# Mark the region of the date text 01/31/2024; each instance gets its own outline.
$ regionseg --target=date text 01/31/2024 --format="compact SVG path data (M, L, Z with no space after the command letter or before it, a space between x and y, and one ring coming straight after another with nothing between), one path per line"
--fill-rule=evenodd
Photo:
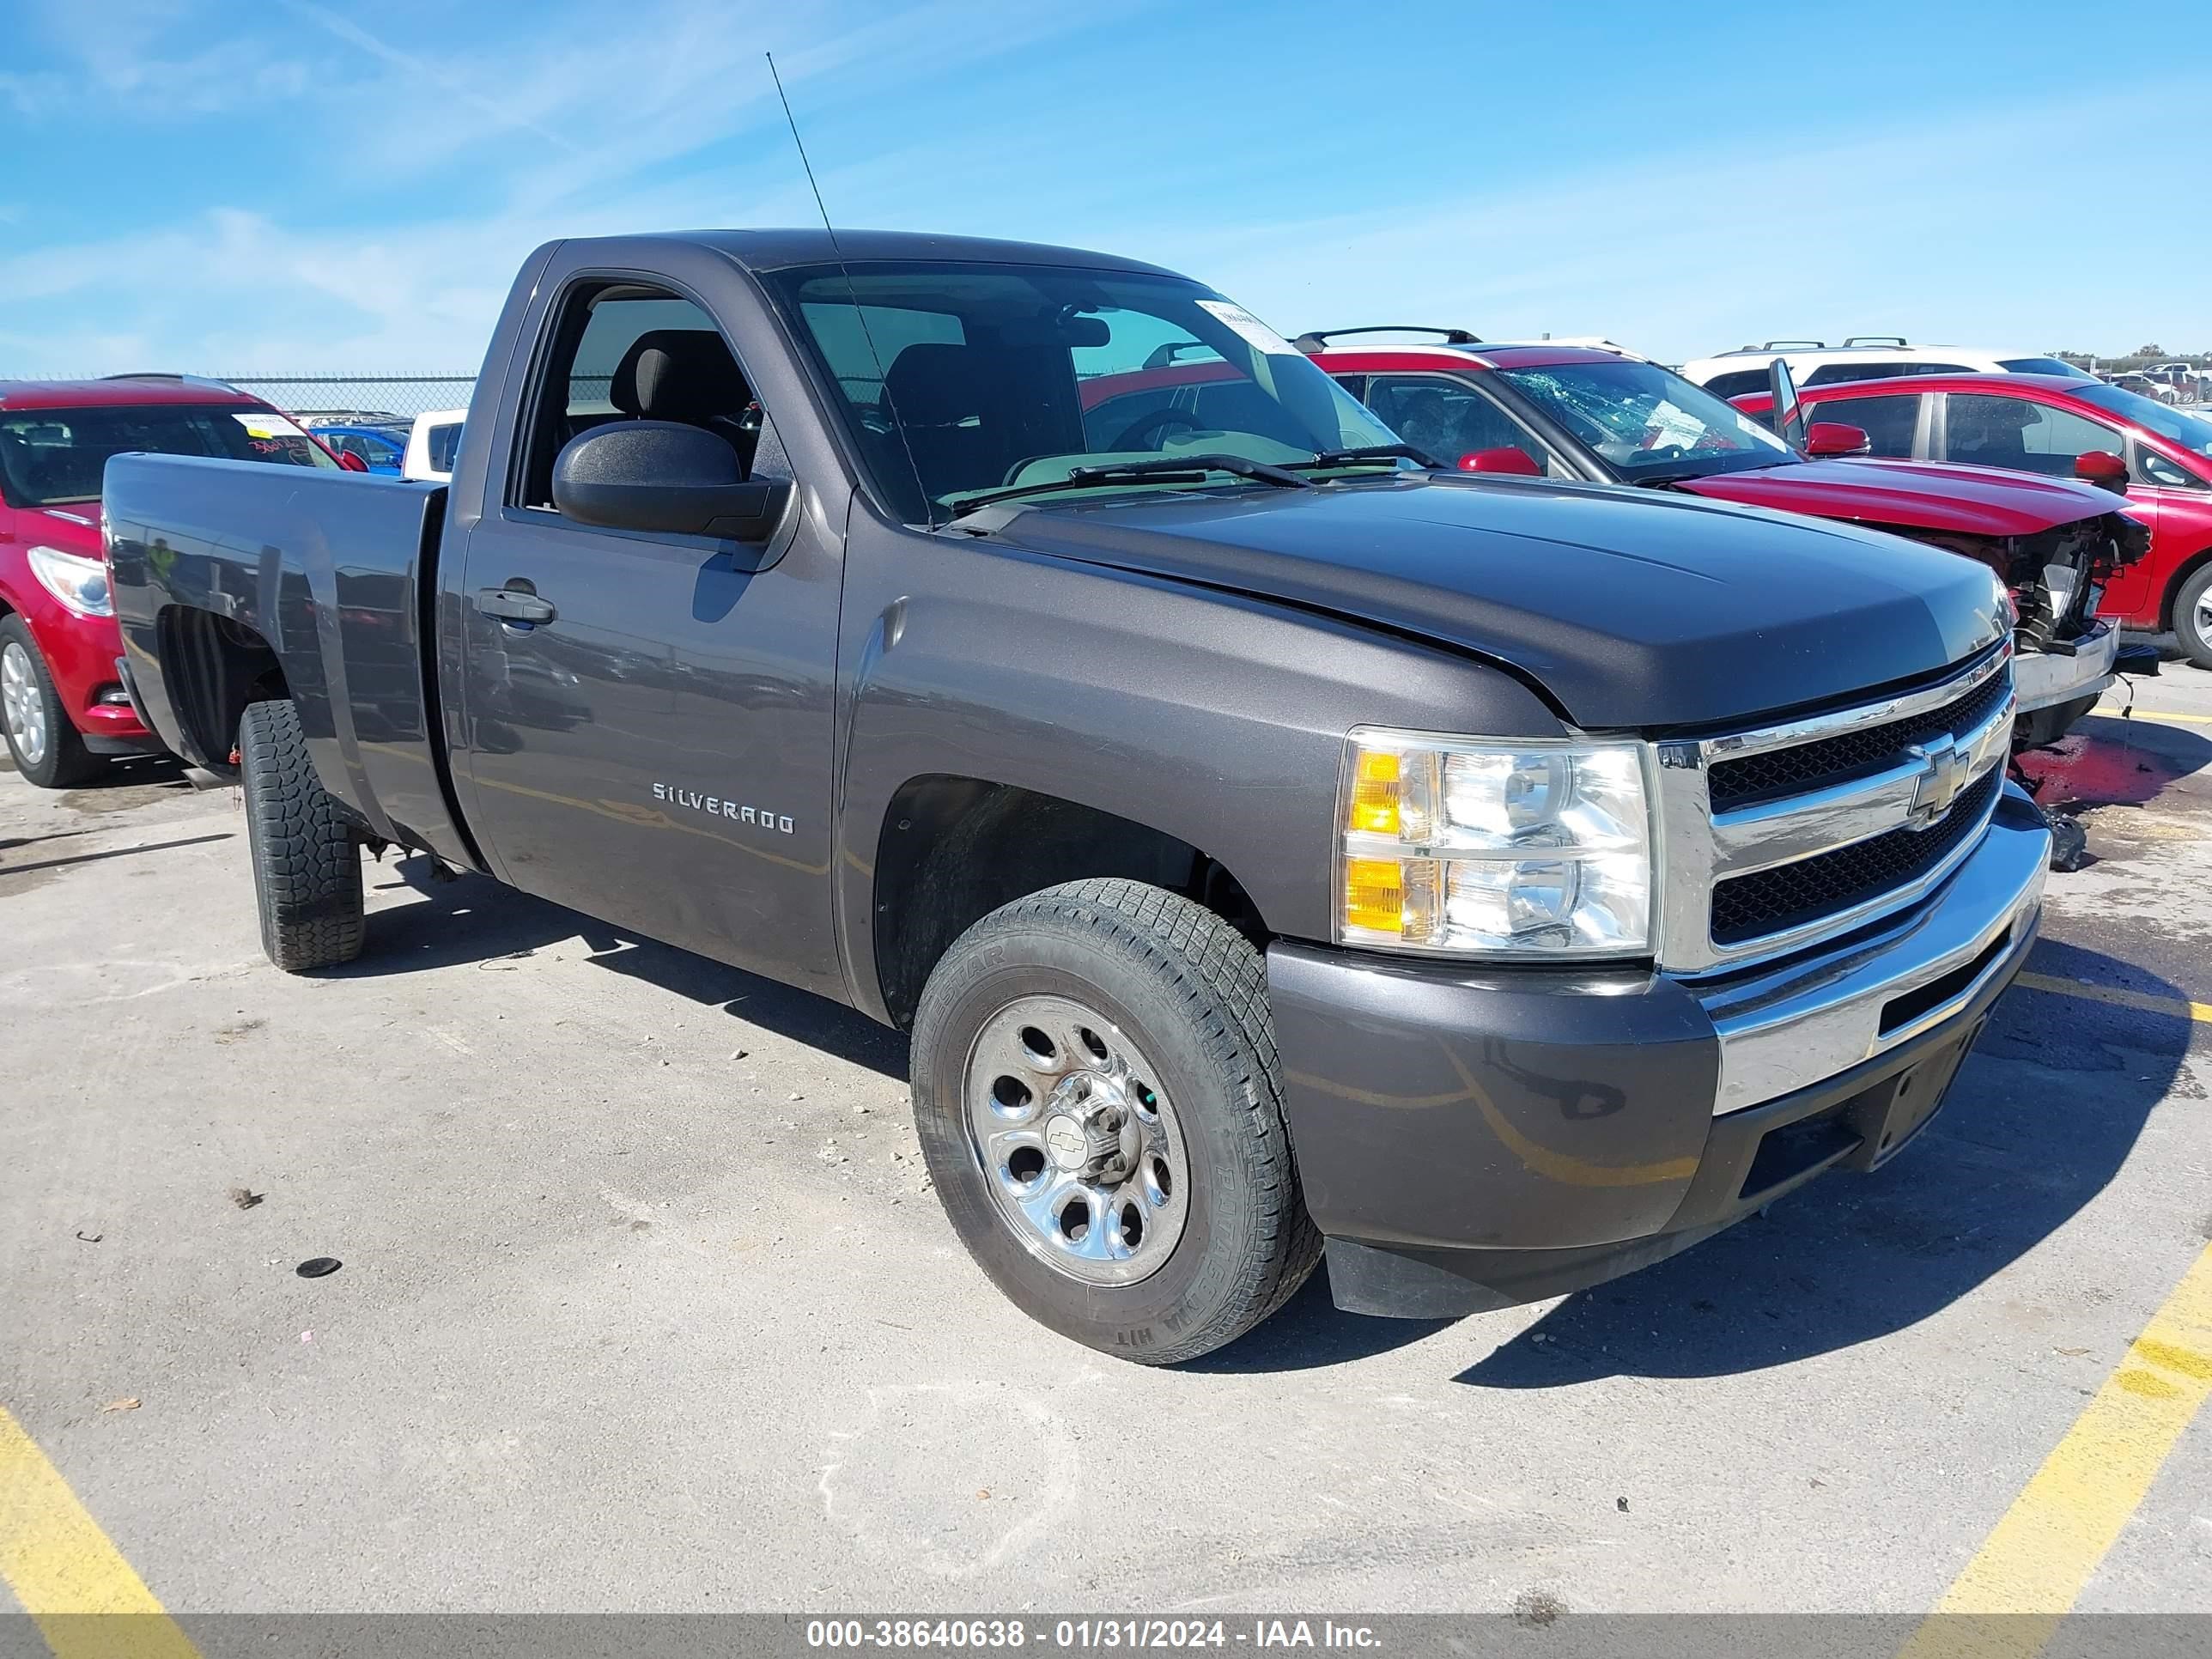
M1235 1628L1222 1620L1064 1619L1033 1630L1020 1619L816 1620L808 1621L805 1637L810 1648L977 1649L1049 1646L1060 1650L1128 1649L1319 1648L1374 1649L1381 1639L1370 1626L1326 1620L1258 1619L1247 1628Z

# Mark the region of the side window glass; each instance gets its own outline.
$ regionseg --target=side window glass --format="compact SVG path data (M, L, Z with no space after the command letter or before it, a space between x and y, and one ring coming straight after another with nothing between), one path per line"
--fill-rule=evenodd
M1768 368L1762 368L1757 370L1729 371L1713 376L1705 383L1705 388L1713 395L1728 400L1750 393L1767 392L1770 386Z
M1893 395L1828 398L1808 405L1808 419L1845 423L1861 428L1869 434L1872 455L1910 459L1914 454L1914 441L1921 399L1917 395Z
M1996 466L2058 477L2071 477L2078 455L2091 449L2124 453L2124 441L2118 432L2069 411L2020 398L1980 394L1954 393L1948 399L1945 459L1955 462Z
M1461 457L1484 449L1520 447L1548 477L1568 476L1542 441L1487 397L1458 381L1437 375L1376 375L1370 378L1367 404L1408 443L1426 451L1449 467Z
M665 295L641 295L633 284L617 289L580 289L570 296L555 327L552 349L538 389L521 489L524 505L550 509L554 460L568 441L600 425L635 418L696 425L727 441L750 477L760 444L764 416L733 354L707 313L689 300Z
M2139 445L2135 448L2136 474L2143 482L2158 486L2175 488L2207 488L2205 483L2191 475L2185 469L2153 451Z

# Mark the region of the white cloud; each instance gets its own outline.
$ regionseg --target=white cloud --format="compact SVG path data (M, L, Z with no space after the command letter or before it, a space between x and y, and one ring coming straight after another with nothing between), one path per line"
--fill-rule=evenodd
M2062 141L2064 134L2119 130L2154 144L2164 112L2203 106L2203 88L2151 104L2086 96L1871 135L1815 136L1785 149L1743 129L1702 129L1693 147L1626 151L1620 166L1468 189L1413 168L1361 173L1349 211L1266 210L1238 213L1239 185L1271 186L1264 142L1231 156L1152 163L1121 142L1151 117L1100 124L1127 95L1067 65L1068 112L1041 125L955 95L963 68L1080 25L1080 15L1012 0L888 14L851 0L808 8L702 0L635 0L621 30L586 35L553 21L519 30L501 50L392 48L318 3L291 6L289 36L232 49L272 76L315 58L314 97L289 116L302 141L374 130L380 210L394 180L421 185L414 217L363 229L240 204L105 240L0 254L0 370L83 372L156 365L201 371L464 372L477 363L513 270L528 248L551 238L709 224L810 223L815 213L758 53L774 47L839 223L965 232L1103 247L1192 271L1288 330L1389 319L1458 324L1492 337L1596 332L1674 360L1757 337L1882 331L2024 347L2204 343L2191 283L2146 279L2127 220L2108 210L2110 147ZM73 36L111 88L159 61L173 16L127 12L109 45ZM2160 231L2159 268L2202 270L2212 259L2212 228L2178 222ZM886 108L908 116L896 147L854 157L851 135ZM346 179L312 210L347 213Z

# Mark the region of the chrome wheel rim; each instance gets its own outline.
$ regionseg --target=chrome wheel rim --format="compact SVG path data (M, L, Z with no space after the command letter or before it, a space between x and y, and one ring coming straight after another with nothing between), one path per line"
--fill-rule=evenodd
M36 766L45 757L47 738L46 706L27 653L19 642L10 641L0 653L0 717L3 717L9 738L20 758L27 765Z
M2209 587L2198 598L2194 607L2195 629L2200 641L2212 643L2212 587Z
M1188 1216L1188 1160L1178 1118L1154 1067L1126 1033L1102 1016L1065 997L1035 995L1017 999L986 1023L970 1048L963 1074L963 1114L973 1153L1002 1219L1032 1255L1068 1277L1090 1285L1123 1285L1143 1280L1164 1265L1182 1236Z

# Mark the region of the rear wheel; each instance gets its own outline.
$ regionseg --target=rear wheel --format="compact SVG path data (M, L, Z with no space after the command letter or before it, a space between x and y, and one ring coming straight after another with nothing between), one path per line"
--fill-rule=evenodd
M284 701L252 703L241 717L238 740L248 837L264 952L279 969L299 972L348 962L360 955L365 933L360 853L355 833L315 775L294 703Z
M1299 1189L1281 1108L1263 963L1252 945L1219 917L1165 890L1122 880L1087 880L1046 890L993 912L957 940L933 972L922 997L914 1038L914 1097L921 1147L953 1226L977 1262L1018 1307L1054 1330L1099 1350L1151 1364L1187 1360L1231 1342L1277 1310L1312 1271L1321 1248Z
M2212 671L2212 562L2198 568L2183 584L2176 598L2173 611L2174 631L2183 651L2196 665Z
M103 769L103 761L90 754L72 723L43 658L21 617L11 614L0 621L0 726L16 769L27 781L46 788L65 788L90 781Z

